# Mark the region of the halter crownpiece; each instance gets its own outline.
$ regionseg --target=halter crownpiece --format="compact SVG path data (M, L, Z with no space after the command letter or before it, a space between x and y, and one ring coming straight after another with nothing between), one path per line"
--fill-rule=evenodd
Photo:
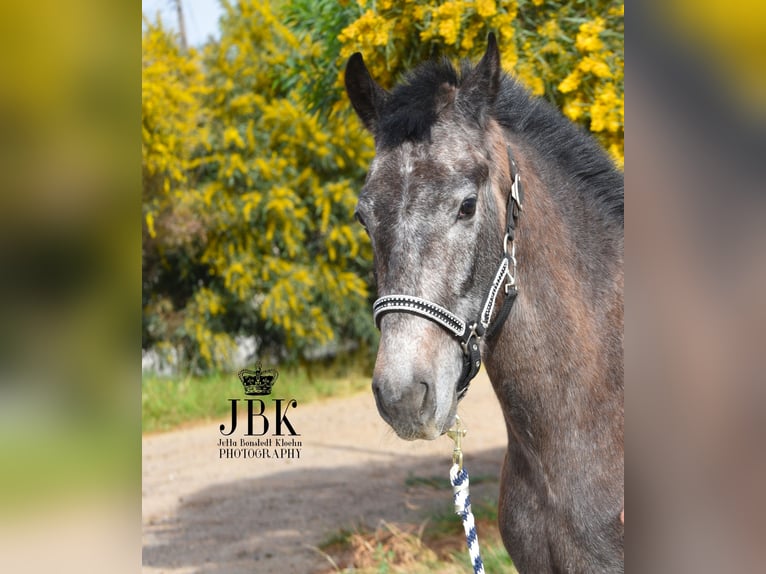
M458 339L463 351L463 368L456 387L457 399L462 399L467 391L471 380L476 376L481 365L481 357L479 344L482 337L491 338L497 333L507 318L518 294L516 280L515 231L522 208L523 194L520 175L513 158L510 146L506 146L512 183L507 202L505 234L503 244L504 254L484 302L478 321L465 321L442 306L419 297L400 294L388 295L377 299L373 305L373 317L378 330L383 315L393 312L401 312L413 314L435 322ZM491 322L497 295L504 283L505 299L496 319Z

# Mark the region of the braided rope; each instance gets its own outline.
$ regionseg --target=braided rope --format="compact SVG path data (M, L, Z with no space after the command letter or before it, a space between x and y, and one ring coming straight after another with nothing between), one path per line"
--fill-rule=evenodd
M479 544L474 518L471 507L469 491L469 477L467 471L463 469L457 464L453 464L450 470L450 477L454 493L454 502L456 514L461 517L465 533L470 559L472 563L474 574L485 574L483 563L480 555Z

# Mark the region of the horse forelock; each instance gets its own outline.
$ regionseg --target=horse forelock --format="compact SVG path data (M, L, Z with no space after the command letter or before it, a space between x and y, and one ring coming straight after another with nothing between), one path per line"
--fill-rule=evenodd
M403 82L396 86L380 111L380 121L375 134L378 145L384 148L394 148L407 141L415 143L430 141L433 127L437 122L442 112L454 102L456 90L460 83L460 77L448 59L437 61L431 61L423 63L408 74Z

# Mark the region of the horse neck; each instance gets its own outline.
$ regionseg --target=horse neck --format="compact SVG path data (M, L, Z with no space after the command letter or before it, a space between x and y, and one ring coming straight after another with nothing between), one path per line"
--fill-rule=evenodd
M517 230L516 251L518 266L519 295L511 316L496 339L487 344L487 369L503 408L510 432L517 440L539 445L548 443L551 433L591 428L595 420L606 429L620 423L613 414L622 408L622 237L576 186L584 184L545 165L533 151L516 146L515 153L525 190L525 201Z

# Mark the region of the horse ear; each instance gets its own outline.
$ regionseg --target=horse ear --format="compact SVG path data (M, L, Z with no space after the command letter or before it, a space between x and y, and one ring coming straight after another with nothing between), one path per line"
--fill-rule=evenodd
M500 55L495 35L491 31L488 37L486 51L479 63L462 85L458 97L462 108L477 110L481 116L481 110L486 106L490 106L494 104L499 89L501 69Z
M378 123L380 110L387 97L388 93L373 80L365 64L361 53L357 52L350 57L347 63L345 71L345 84L347 93L354 109L366 128L374 134Z

